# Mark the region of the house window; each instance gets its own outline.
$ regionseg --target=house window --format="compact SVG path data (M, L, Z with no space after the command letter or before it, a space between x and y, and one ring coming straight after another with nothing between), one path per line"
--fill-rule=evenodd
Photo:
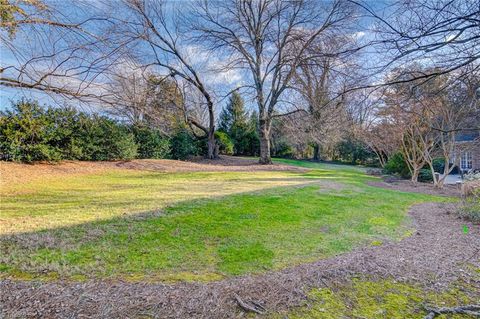
M461 157L460 164L460 168L463 170L468 170L472 169L472 153L470 152L464 152Z

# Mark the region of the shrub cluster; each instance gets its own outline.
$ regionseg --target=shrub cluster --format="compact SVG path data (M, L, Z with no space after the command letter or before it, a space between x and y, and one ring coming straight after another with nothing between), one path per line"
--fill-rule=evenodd
M462 186L462 204L459 208L459 212L460 216L477 223L480 223L480 173L472 173L464 176L464 183Z
M337 153L337 159L342 162L357 165L359 164L369 166L374 166L378 165L375 154L362 142L358 140L351 137L347 137L336 145L335 146Z
M181 129L171 137L167 137L157 130L144 125L126 125L104 116L80 112L72 108L45 108L40 106L35 102L22 100L13 105L11 109L0 112L0 159L25 162L41 161L76 160L91 160L95 161L116 160L127 160L135 158L165 158L184 159L192 155L197 155L200 148L191 135L187 130Z
M202 140L198 141L186 128L179 128L176 133L172 136L170 140L171 146L171 158L184 160L191 156L193 156L206 153L206 141Z
M390 157L385 165L384 170L385 173L399 176L403 178L410 178L411 174L403 156L400 152L399 152ZM433 182L433 176L431 170L426 166L419 170L418 181L421 182ZM435 164L438 170L443 169L441 160L436 160Z
M385 165L384 170L386 174L398 175L399 176L403 178L409 178L410 176L410 172L407 164L404 159L402 154L399 152L391 156Z
M232 155L234 154L234 142L230 136L225 132L221 131L217 131L215 132L215 136L218 146L219 144L219 151L221 154Z

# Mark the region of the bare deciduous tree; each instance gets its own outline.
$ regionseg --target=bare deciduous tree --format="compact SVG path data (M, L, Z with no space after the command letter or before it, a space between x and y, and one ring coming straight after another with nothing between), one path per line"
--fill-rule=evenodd
M425 165L429 165L435 187L442 187L448 174L453 170L457 145L456 135L461 133L479 129L478 113L478 97L475 91L479 80L473 75L459 77L454 74L450 74L431 78L426 81L421 80L409 81L390 86L386 91L384 100L385 106L380 110L379 114L383 121L393 124L391 136L396 132L400 143L400 148L412 174L412 181L416 181L420 169ZM404 79L410 76L414 77L421 73L426 73L432 71L420 69L416 66L412 66L407 76L403 70L399 70L394 79ZM437 159L443 161L443 172L436 172L434 163ZM443 173L438 175L434 173Z
M471 74L467 77L458 77L453 74L434 77L417 88L417 93L413 95L416 102L421 104L421 107L425 110L422 119L431 130L429 138L434 145L434 149L430 152L425 152L425 159L432 173L434 185L439 188L443 187L446 178L458 163L459 158L455 158L457 143L457 135L472 130L479 130L479 119L474 123L477 114L478 100L474 89L478 84L478 79L474 80L475 77ZM435 173L434 164L434 159L439 159L443 160L443 174L437 176Z
M304 142L313 144L313 160L319 160L321 147L325 147L333 141L338 142L344 133L348 119L345 108L344 100L345 96L332 102L332 96L336 94L333 90L343 90L342 76L335 72L335 66L339 61L332 57L324 57L322 58L309 59L307 62L300 65L296 73L293 85L300 94L306 104L306 112L297 114L291 118L296 120L291 126L291 132Z
M113 46L121 46L145 68L156 69L159 74L163 73L167 77L174 78L178 81L186 82L190 86L196 89L203 96L203 105L208 113L208 122L204 124L186 114L186 120L189 125L193 125L203 132L208 141L208 152L207 157L212 159L217 157L215 137L215 121L214 96L201 75L201 70L195 62L195 52L191 52L192 47L186 40L186 34L180 30L188 21L185 16L181 16L180 12L173 7L169 8L167 13L167 2L161 1L125 0L124 5L127 17L116 21L116 39L121 39L120 43L113 42ZM128 45L122 45L126 41Z
M347 4L339 1L325 2L312 1L250 0L243 1L237 0L211 2L204 1L198 4L197 11L198 22L195 27L199 32L198 39L208 42L211 50L222 50L230 62L229 67L243 70L250 80L249 87L254 90L259 114L260 163L271 164L270 151L270 133L273 116L281 104L281 98L289 89L298 66L306 57L306 52L318 37L328 37L338 32L338 28L351 17L351 10Z
M435 145L431 135L432 130L424 119L431 116L429 110L422 106L422 102L418 101L413 90L416 82L408 82L389 87L385 93L385 102L386 106L380 111L381 115L390 120L398 132L400 148L400 150L410 171L412 182L417 182L420 171L426 163L426 154L431 152L434 149ZM405 75L400 71L400 75L392 75L396 78L401 78Z
M384 10L378 10L378 2L376 9L370 2L359 0L349 0L365 11L376 23L372 29L367 31L376 37L370 43L377 49L380 56L378 65L374 68L374 72L384 72L415 60L420 61L429 68L410 77L392 80L381 85L387 85L409 81L426 80L441 75L451 73L459 74L465 72L478 71L480 58L480 7L476 1L427 0L405 1L400 1L389 4Z
M142 125L146 124L152 126L161 131L164 135L169 135L184 122L186 122L184 114L184 97L182 91L175 81L169 78L160 77L142 70L132 61L123 64L121 69L117 73L113 75L108 89L112 94L112 101L116 101L107 109L109 113L126 119L131 123L135 125Z
M22 1L5 1L0 7L0 35L2 59L0 69L0 86L20 90L24 89L56 94L69 98L75 98L86 101L100 100L104 102L108 101L109 95L104 90L102 77L116 62L116 52L108 50L103 44L108 35L96 31L105 30L103 25L108 23L108 18L102 15L93 13L90 6L80 3L57 3L53 6L42 0L24 0Z
M398 128L391 122L386 119L379 117L372 122L365 126L359 126L356 128L355 135L369 147L377 156L380 166L384 167L388 160L400 147L399 143L400 139L399 135L401 133Z

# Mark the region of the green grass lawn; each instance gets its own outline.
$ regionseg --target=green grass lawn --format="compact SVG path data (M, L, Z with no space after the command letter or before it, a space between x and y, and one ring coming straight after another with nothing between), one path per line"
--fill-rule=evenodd
M282 268L348 251L360 245L377 245L386 240L395 240L409 234L406 212L411 205L427 201L438 201L447 199L432 196L386 190L366 185L366 181L374 179L356 168L284 160L283 163L294 164L311 168L308 172L265 172L159 173L148 171L110 171L87 175L57 178L53 177L47 182L35 181L21 187L12 187L2 190L1 213L2 226L0 248L0 271L6 276L29 278L116 278L159 281L180 280L213 280L225 277Z
M313 182L298 174L287 172L220 172L168 173L132 170L110 170L102 173L77 175L66 178L62 176L36 181L21 185L10 185L1 189L0 193L2 197L0 204L2 224L0 234L30 232L45 229L50 229L148 212L163 210L166 206L193 199L222 196L237 193L262 190L274 187L299 185Z

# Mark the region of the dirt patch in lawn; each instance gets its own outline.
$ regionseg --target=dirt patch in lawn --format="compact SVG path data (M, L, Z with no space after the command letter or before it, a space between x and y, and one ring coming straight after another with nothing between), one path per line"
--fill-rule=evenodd
M253 159L228 156L223 156L217 160L206 160L201 158L197 158L190 161L166 160L165 159L99 162L77 161L64 161L57 163L46 163L24 164L0 161L0 188L6 188L12 185L25 184L34 180L43 180L53 177L100 173L108 170L117 169L128 169L167 172L205 172L228 171L305 171L308 169L281 164L265 165L260 165L257 160Z
M67 161L55 164L47 163L24 164L0 161L0 186L2 189L10 186L16 186L28 183L34 180L42 180L47 179L53 176L84 174L98 173L112 168L111 162L91 162L71 161Z
M117 162L116 167L121 168L145 170L163 171L168 172L195 172L204 171L208 172L223 171L307 171L308 169L287 165L280 164L264 165L260 165L256 159L227 156L221 156L219 159L209 160L199 157L193 159L189 161L160 160L136 160L124 162Z
M141 317L154 318L231 318L242 314L234 298L237 293L241 298L255 300L269 310L279 311L305 303L307 292L313 287L328 287L349 277L366 275L375 278L394 278L400 281L415 282L430 289L441 290L451 282L461 278L469 280L474 294L480 293L480 284L473 275L480 268L480 231L479 227L459 219L452 213L456 204L428 203L414 206L410 212L416 231L409 237L399 242L389 242L363 248L331 258L279 271L253 276L244 276L211 283L181 283L177 284L139 283L99 280L79 282L58 281L50 282L35 282L4 279L0 283L0 290L8 293L0 294L0 308L6 318L27 317L63 318L70 317L109 318Z

